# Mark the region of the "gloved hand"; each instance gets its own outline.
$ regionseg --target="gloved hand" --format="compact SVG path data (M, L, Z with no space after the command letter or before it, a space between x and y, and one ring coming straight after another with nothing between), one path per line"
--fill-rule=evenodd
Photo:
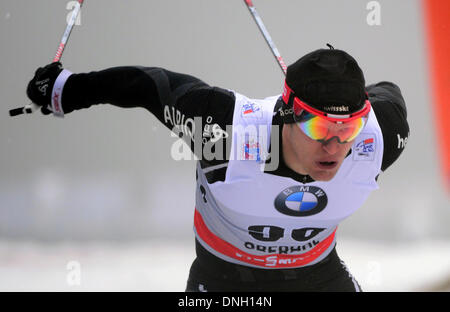
M62 64L59 62L55 62L42 67L37 69L33 78L29 83L27 87L27 95L31 101L41 107L41 112L45 115L52 113L51 106L51 102L52 90L56 80L58 76L63 70Z

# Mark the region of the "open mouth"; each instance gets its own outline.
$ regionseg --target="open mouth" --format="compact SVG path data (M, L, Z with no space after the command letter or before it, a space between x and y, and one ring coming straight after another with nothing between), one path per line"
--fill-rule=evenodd
M332 169L336 167L337 166L337 162L335 161L318 161L320 162L316 162L318 167L322 169Z

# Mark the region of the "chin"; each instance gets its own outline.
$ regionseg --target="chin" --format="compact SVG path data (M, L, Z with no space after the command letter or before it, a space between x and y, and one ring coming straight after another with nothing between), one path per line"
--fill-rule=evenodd
M316 181L322 181L326 182L332 180L335 176L337 172L337 171L328 172L326 171L321 171L319 172L315 172L311 174L310 173L311 178L315 180Z

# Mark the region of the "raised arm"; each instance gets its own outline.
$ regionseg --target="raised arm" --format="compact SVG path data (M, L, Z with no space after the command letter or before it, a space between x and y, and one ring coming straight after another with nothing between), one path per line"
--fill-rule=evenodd
M60 104L64 114L99 104L110 104L124 108L142 107L149 111L171 130L176 126L180 125L182 129L192 128L192 122L196 117L201 119L202 127L211 127L216 124L225 131L227 123L231 125L235 98L232 92L219 88L210 86L199 79L189 75L172 72L161 68L132 66L116 67L94 72L86 73L71 74L62 82L61 78L63 69L60 63L54 63L37 70L34 78L30 82L27 89L27 94L32 101L42 107L41 111L45 114L51 113L52 109L51 103L52 89L61 88ZM193 149L193 139L189 138L192 144Z

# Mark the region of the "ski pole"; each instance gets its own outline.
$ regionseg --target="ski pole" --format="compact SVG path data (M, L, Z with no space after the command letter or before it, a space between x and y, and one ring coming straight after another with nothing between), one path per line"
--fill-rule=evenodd
M54 58L52 62L57 62L61 59L63 52L68 40L78 15L80 11L83 4L84 0L78 0L73 11L71 17L62 37ZM36 104L31 102L31 103L23 107L12 109L8 112L11 117L23 114L30 114L41 108Z
M270 48L273 54L284 74L286 74L287 67L284 61L274 43L271 37L263 23L261 18L257 12L252 2L252 0L244 0L244 3L245 1L247 7L252 15L258 27Z

